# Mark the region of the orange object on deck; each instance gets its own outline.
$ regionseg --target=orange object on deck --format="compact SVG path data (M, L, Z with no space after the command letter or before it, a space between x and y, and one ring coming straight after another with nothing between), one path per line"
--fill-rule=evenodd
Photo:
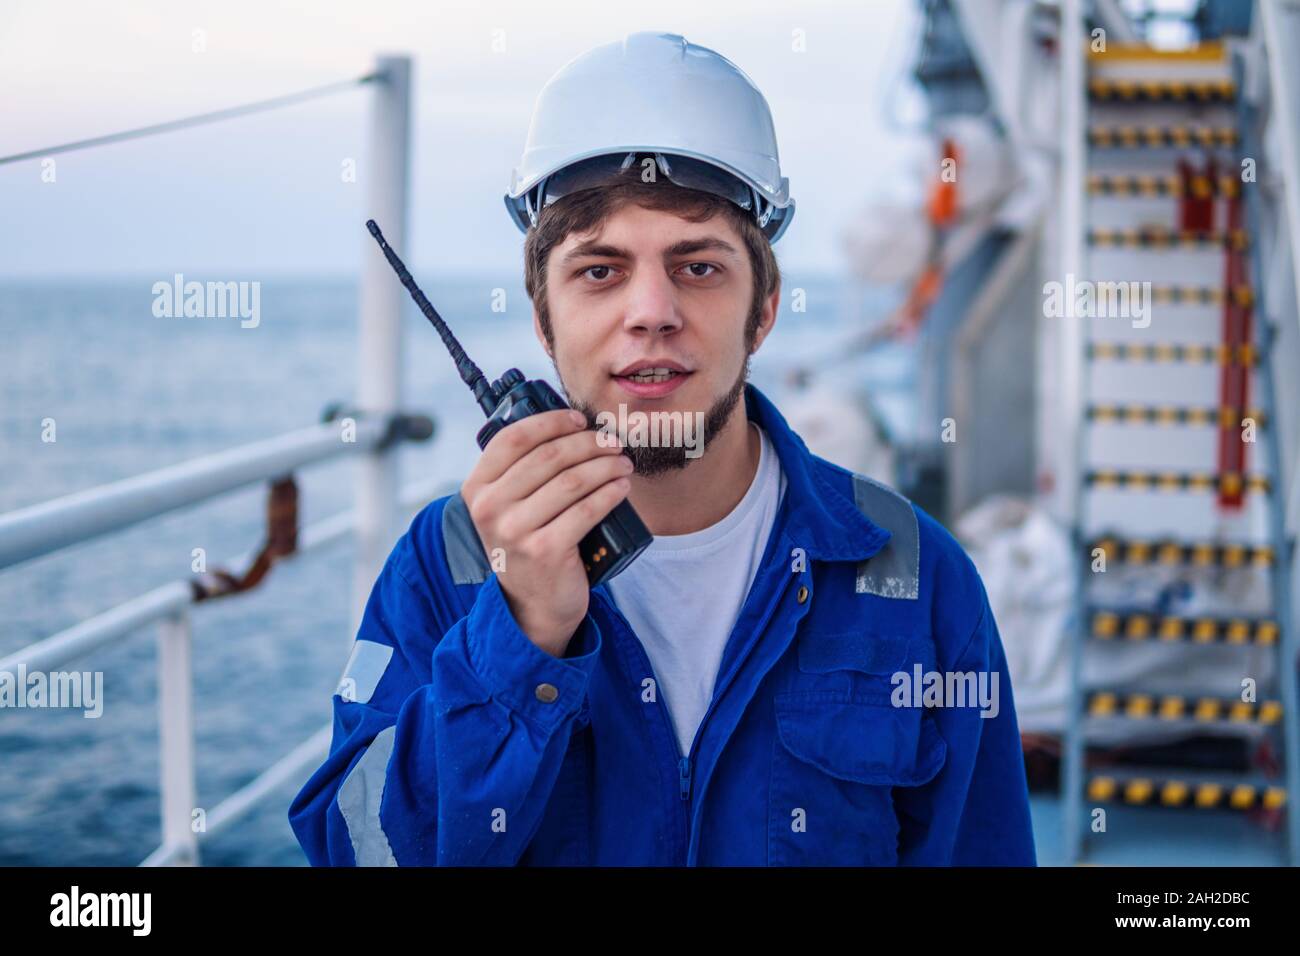
M902 308L896 334L901 337L911 336L922 322L930 307L937 298L942 287L943 275L941 267L937 264L931 264L926 267L914 284Z
M956 169L960 162L960 151L952 139L945 138L942 145L943 154L940 173L932 185L926 211L931 221L937 226L947 226L957 218L958 204ZM944 173L950 160L954 171L951 179L945 179Z

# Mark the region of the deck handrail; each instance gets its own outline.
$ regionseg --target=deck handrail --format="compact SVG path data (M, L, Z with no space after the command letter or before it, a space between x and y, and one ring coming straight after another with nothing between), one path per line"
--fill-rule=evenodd
M352 534L356 545L350 607L354 619L346 637L351 641L368 591L393 540L401 503L412 501L412 490L398 486L397 444L429 437L430 421L402 413L402 295L376 248L358 232L362 253L359 323L359 374L350 432L346 421L321 424L0 515L0 570L263 480L279 481L301 467L345 454L359 454L353 510L305 529L278 559L313 550ZM322 730L203 816L196 801L190 611L203 589L180 580L164 585L0 659L0 668L55 667L128 637L144 625L159 623L159 711L162 844L144 863L198 863L200 839L240 818L317 757L329 739ZM382 222L393 244L403 249L408 196L411 60L405 55L384 55L366 75L296 93L152 125L0 157L0 165L150 136L287 106L365 85L373 89L366 211ZM432 491L427 484L413 491L415 501ZM340 657L348 644L339 640Z
M324 727L205 814L202 828L194 828L194 736L189 703L192 692L192 673L189 666L189 615L196 598L186 578L153 589L40 641L36 641L0 659L0 673L57 669L106 646L126 642L148 624L163 622L159 660L160 729L164 738L160 763L164 783L163 842L140 864L144 866L198 864L198 846L253 810L285 784L319 761L328 750L330 727ZM303 529L296 552L280 560L289 560L319 551L346 538L356 528L357 516L350 509ZM437 498L454 491L457 483L434 480L412 484L403 491L401 509L409 514ZM250 557L246 553L229 562L237 567ZM169 789L178 795L168 799Z
M413 419L406 416L357 415L353 418L318 424L77 492L0 515L0 570L162 515L176 509L294 471L304 465L344 455L373 451ZM356 428L345 431L350 421Z
M57 669L97 649L130 635L139 628L172 615L195 603L194 591L188 578L165 584L116 605L48 637L24 646L0 658L0 672L16 672L20 667L31 672ZM342 539L354 530L356 523L355 511L348 510L304 528L299 533L296 551L279 559L278 563L321 549ZM445 482L434 481L415 484L404 490L401 505L408 513L416 506L451 490ZM255 552L250 551L230 560L223 566L242 567L252 560Z

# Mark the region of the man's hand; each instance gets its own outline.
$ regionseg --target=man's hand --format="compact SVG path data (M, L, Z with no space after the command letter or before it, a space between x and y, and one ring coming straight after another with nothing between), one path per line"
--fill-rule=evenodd
M590 585L576 545L628 494L633 464L617 444L602 448L580 411L556 409L514 422L495 434L460 489L479 537L490 554L496 548L504 549L505 570L497 577L518 625L538 647L559 658L587 614Z

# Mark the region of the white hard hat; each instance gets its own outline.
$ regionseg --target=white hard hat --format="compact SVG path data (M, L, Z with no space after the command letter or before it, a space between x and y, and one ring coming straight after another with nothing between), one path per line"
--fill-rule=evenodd
M629 168L640 154L653 157L660 171L674 184L718 194L753 212L768 241L775 242L790 224L795 208L787 178L781 175L774 126L766 99L745 73L723 56L673 33L637 32L618 42L597 46L568 63L549 80L536 100L522 158L513 172L505 203L514 222L525 233L543 207L556 199Z

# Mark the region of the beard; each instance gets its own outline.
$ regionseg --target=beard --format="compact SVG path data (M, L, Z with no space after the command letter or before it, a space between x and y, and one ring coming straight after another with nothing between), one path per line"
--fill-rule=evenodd
M696 458L686 457L687 448L670 446L625 445L622 452L634 463L634 474L643 477L651 477L675 470L683 469ZM740 373L727 392L716 400L705 414L699 438L700 456L707 449L709 441L726 425L743 394L750 372L750 355L748 349ZM589 429L598 429L597 415L601 411L570 395L565 387L557 365L556 372L570 405L586 416Z

